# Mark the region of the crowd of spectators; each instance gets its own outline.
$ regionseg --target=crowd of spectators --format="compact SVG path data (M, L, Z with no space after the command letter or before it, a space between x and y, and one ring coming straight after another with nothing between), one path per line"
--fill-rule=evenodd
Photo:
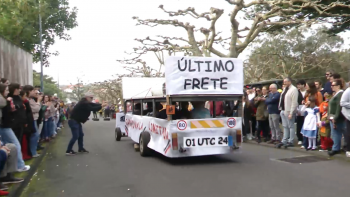
M25 165L25 161L41 156L39 153L43 148L41 143L48 142L55 138L56 134L62 127L62 123L65 119L64 103L57 98L57 95L43 95L40 91L40 87L34 87L30 85L21 86L17 83L9 83L11 82L3 77L0 84L0 141L1 145L0 150L0 196L7 195L7 184L13 184L23 182L23 178L16 178L17 173L24 172L30 170L30 165Z
M350 157L350 89L339 74L330 71L325 74L327 81L323 87L320 80L309 81L301 80L297 81L295 87L291 78L285 78L283 82L283 87L279 91L276 84L272 84L268 87L248 87L243 98L243 130L245 137L249 140L255 139L260 144L263 138L264 142L277 145L277 147L284 146L300 146L302 149L314 151L327 151L330 157L343 151L346 153L346 157Z

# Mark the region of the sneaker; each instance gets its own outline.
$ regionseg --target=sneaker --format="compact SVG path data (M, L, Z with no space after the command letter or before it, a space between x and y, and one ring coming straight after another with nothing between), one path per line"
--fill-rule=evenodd
M61 130L60 126L59 128L58 126L57 130Z
M252 134L247 134L247 138L248 140L252 140Z
M88 153L90 152L85 149L81 149L83 150L80 150L77 152L82 153Z
M290 147L294 147L294 144L292 143L287 143L287 146Z
M346 157L350 158L350 151L347 151L346 153Z
M72 149L72 151L67 151L66 154L68 156L72 156L76 155L76 151L75 153Z
M302 141L298 141L298 145L302 145Z
M5 191L7 191L9 188L5 185L2 183L0 183L0 190Z
M34 158L36 158L40 156L40 154L37 154L32 156Z
M328 152L329 157L330 156L333 156L337 154L340 154L340 151L332 151L334 150Z
M1 182L4 184L11 184L20 183L24 181L25 180L21 178L9 177L5 177L1 179Z
M302 149L305 149L305 147L303 146L299 147Z
M29 170L30 170L30 166L29 165L25 165L25 167L21 169L18 169L17 172L25 172Z

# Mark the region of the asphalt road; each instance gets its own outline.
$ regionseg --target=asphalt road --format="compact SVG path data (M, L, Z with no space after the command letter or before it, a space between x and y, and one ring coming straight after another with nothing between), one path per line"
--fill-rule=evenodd
M350 191L348 177L350 177L350 162L335 160L322 161L311 163L288 163L275 160L301 156L306 154L254 145L244 144L242 151L229 155L174 159L167 159L159 155L147 158L141 157L138 152L134 152L132 140L123 137L121 142L115 142L114 131L115 122L98 121L100 122L89 122L84 125L85 137L85 147L89 150L90 154L71 156L64 156L67 144L71 136L69 129L60 134L50 148L44 160L21 197L92 197L99 196L110 197L114 196L123 197L204 197L227 196L250 197L254 196L273 197L288 197L303 196L311 197L348 196ZM77 144L74 148L77 152Z

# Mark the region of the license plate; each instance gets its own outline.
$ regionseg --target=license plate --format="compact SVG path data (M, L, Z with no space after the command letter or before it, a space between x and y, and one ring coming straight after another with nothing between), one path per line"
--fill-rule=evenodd
M230 145L228 136L216 136L214 137L184 137L183 140L183 146L187 148L201 147L205 147L224 146L228 146Z

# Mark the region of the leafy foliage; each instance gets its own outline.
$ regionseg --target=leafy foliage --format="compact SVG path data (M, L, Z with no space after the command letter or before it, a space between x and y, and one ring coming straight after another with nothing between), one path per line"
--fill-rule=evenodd
M65 40L71 39L69 35L65 32L77 26L77 8L70 9L68 0L40 0L40 7L39 4L39 0L0 0L0 35L1 35L15 44L34 54L34 62L38 62L40 59L39 12L42 18L43 46L43 51L44 65L49 66L48 58L52 55L56 55L59 53L49 53L49 47L52 46L57 38Z
M248 83L258 81L272 79L280 79L288 76L294 78L310 78L323 76L326 69L332 69L336 71L342 71L350 67L349 57L345 54L350 50L341 50L341 46L343 45L343 39L338 36L330 36L325 33L326 27L322 27L315 30L310 30L306 28L296 28L278 35L274 35L270 34L266 37L259 39L254 42L255 48L249 58L245 63L245 77Z
M333 25L332 26L332 27L327 30L327 33L334 35L345 31L350 30L350 1L348 0L319 0L319 4L325 7L329 7L329 8L326 13L321 14L312 9L305 9L303 13L303 16L311 18L317 18L321 22L327 22Z
M88 90L88 86L83 83L82 79L78 77L77 79L77 83L73 85L73 89L71 94L70 96L77 101L81 100L84 96L84 95L87 91Z
M57 82L53 80L53 78L47 75L44 75L43 78L44 90L44 94L53 96L51 95L57 94L60 99L64 100L66 96L59 88ZM40 86L41 82L40 81L40 73L37 72L33 70L33 82L34 86Z
M119 104L119 102L123 102L122 89L122 85L121 81L122 77L120 76L119 75L117 79L110 80L106 80L102 82L99 82L91 84L90 89L101 101L99 102L106 101L111 102L114 104Z

